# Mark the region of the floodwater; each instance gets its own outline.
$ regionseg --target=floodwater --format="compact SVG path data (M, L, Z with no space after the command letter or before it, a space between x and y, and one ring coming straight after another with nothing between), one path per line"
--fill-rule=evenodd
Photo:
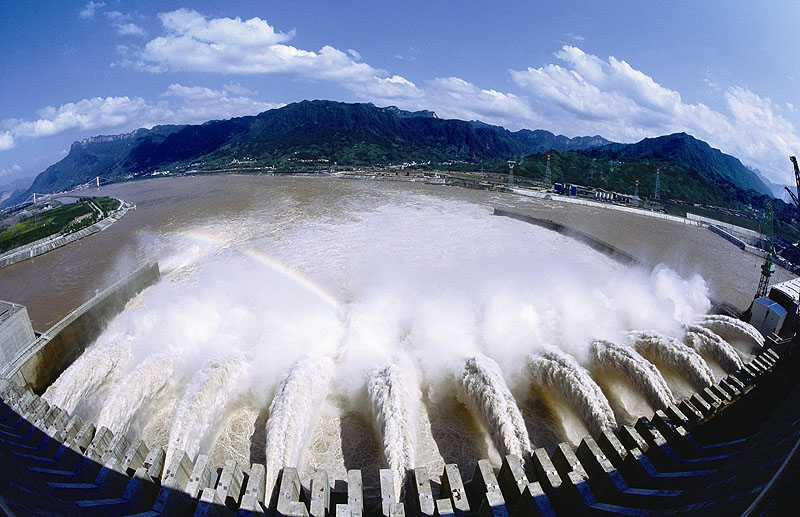
M376 190L417 193L480 204L490 209L497 206L548 219L588 233L650 264L664 263L686 278L697 273L707 281L712 299L729 303L743 310L749 305L760 276L761 259L741 250L706 229L618 211L520 196L414 183L326 178L224 175L153 179L103 187L90 193L121 198L138 206L108 230L35 258L0 269L0 298L26 305L36 331L44 331L101 289L153 258L151 244L158 235L189 227L195 222L235 220L252 211L269 211L282 202L291 204L296 217L315 217L336 209L327 200L350 196L354 198ZM783 281L795 276L778 266L774 281Z

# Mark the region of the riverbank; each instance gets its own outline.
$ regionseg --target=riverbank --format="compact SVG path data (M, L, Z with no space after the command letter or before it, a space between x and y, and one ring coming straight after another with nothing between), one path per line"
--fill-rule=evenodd
M47 237L19 247L15 248L0 256L0 268L38 256L88 236L105 230L122 218L130 209L136 207L122 200L120 208L110 213L105 217L99 221L88 227L65 235L60 234Z

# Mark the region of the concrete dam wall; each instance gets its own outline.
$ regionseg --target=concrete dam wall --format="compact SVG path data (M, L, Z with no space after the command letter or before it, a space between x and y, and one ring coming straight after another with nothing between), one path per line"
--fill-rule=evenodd
M157 263L151 263L141 268L107 288L73 311L36 339L25 350L19 350L15 357L8 357L6 363L0 365L0 379L12 379L38 393L42 393L100 334L110 319L121 311L130 299L147 287L158 281L160 275Z

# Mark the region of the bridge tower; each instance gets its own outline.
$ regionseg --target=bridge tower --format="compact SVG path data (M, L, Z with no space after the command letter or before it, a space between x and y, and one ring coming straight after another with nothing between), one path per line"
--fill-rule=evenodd
M548 187L552 186L552 176L550 162L551 157L549 153L546 156L546 165L545 178L545 182Z
M517 162L515 160L511 159L507 161L507 163L509 168L509 172L508 183L511 187L514 184L513 169Z
M660 168L656 168L656 178L654 190L653 199L657 199L656 200L660 199L659 187L660 179Z

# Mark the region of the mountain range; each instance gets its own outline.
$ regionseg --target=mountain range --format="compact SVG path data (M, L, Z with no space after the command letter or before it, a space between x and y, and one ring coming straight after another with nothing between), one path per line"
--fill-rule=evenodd
M432 111L406 111L399 108L316 100L299 102L251 116L211 121L198 125L164 125L120 135L97 136L73 143L67 156L38 175L29 189L13 194L3 205L8 206L26 199L34 192L40 194L65 190L100 177L113 181L135 178L158 171L217 170L240 164L251 166L270 166L287 171L335 163L346 166L376 166L405 163L479 162L492 159L518 157L550 151L584 153L595 158L612 160L628 156L673 159L709 179L724 179L740 188L771 196L770 190L758 176L738 160L685 133L645 139L633 144L614 143L598 135L570 138L539 129L512 131L482 122L440 118Z

